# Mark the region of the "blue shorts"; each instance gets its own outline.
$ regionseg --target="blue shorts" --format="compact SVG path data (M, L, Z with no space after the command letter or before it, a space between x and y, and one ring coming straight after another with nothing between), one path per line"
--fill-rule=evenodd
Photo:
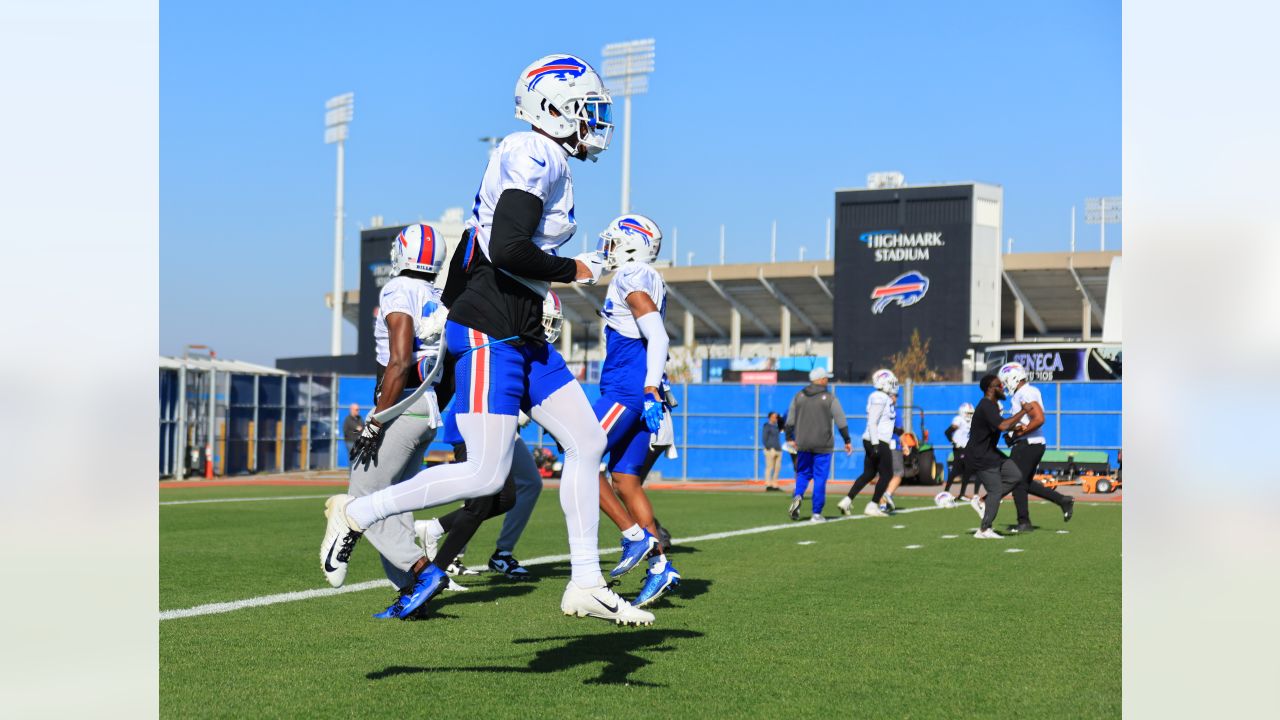
M455 414L482 413L516 416L520 410L527 410L540 404L556 391L575 380L558 351L549 344L516 346L508 342L499 342L483 333L448 320L445 330L445 338L449 352L458 358L455 367L455 391L453 410Z
M647 473L651 434L641 414L608 397L602 396L594 404L595 413L607 436L606 451L609 457L607 468L610 472L641 477Z

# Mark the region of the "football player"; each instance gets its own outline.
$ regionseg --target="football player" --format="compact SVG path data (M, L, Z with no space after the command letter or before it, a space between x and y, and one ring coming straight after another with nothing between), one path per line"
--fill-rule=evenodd
M356 534L384 517L448 502L499 493L512 464L517 416L522 409L555 437L566 452L559 493L568 531L571 577L561 600L561 611L568 615L597 617L621 624L652 624L653 614L635 608L607 587L600 569L597 543L599 494L597 471L606 439L585 394L558 351L542 335L542 307L551 282L595 284L604 267L595 251L566 259L557 253L576 231L573 181L569 159L589 160L607 148L612 132L611 99L598 74L580 57L564 54L544 57L522 70L515 87L515 116L531 125L530 131L509 134L490 155L461 245L463 273L450 273L443 299L449 310L444 336L450 353L458 357L454 371L456 424L467 445L466 462L431 467L407 481L362 498L337 497L330 504L331 533ZM431 564L417 576L412 597L402 606L402 616L410 614L445 588L447 575Z
M666 295L665 281L652 265L661 251L662 232L649 217L632 213L614 219L600 236L598 251L608 269L614 270L600 314L605 320L606 357L600 372L600 397L595 404L595 413L607 435L608 470L613 486L600 475L600 507L621 530L622 559L609 575L618 578L649 556L649 567L645 582L633 604L643 608L679 585L681 577L661 550L652 506L641 484L659 455L653 446L671 442L654 438L672 423L661 391L670 342L664 323Z
M531 578L528 571L513 555L515 545L527 524L542 488L542 480L529 448L517 433L511 469L502 489L497 495L468 500L463 507L444 516L414 523L416 534L429 559L452 575L478 574L461 563L462 552L485 520L504 514L503 528L498 538L495 552L488 562L489 568L511 579L522 580ZM563 313L558 296L550 291L544 303L543 315L544 333L548 343L553 343L561 336ZM454 447L454 462L465 462L466 446L457 429L456 417L451 408L446 409L443 440ZM529 418L521 412L518 425L523 426L529 422ZM448 538L442 545L439 539L447 534Z
M964 462L964 451L968 441L970 428L974 411L973 404L966 402L961 404L949 427L944 433L953 446L953 451L944 491L949 493L950 488L958 477L960 481L959 500L968 501L966 493L970 477Z
M433 283L445 262L445 243L428 224L415 224L401 231L391 245L391 277L381 290L374 333L378 378L375 390L375 413L384 411L410 395L428 376L440 351L440 336L446 312L441 302L441 292ZM426 390L400 415L384 423L370 417L350 450L349 491L326 502L326 514L330 514L334 505L393 486L416 473L441 421L434 390ZM398 587L406 588L428 562L416 544L411 513L401 512L367 524L362 531L379 552L388 578ZM321 567L328 582L335 587L343 585L351 552L359 536L356 532L326 532L320 553Z
M1025 410L1025 414L1006 436L1011 449L1010 457L1017 466L1021 474L1020 481L1013 487L1012 492L1017 513L1017 525L1008 529L1012 532L1027 532L1034 529L1029 516L1029 494L1054 502L1061 508L1065 522L1072 518L1074 507L1074 499L1048 488L1033 478L1046 449L1046 439L1042 429L1045 419L1042 398L1039 389L1029 383L1027 371L1020 363L1010 362L1001 367L997 374L1007 393L1011 396L1011 408L1015 415Z
M883 517L888 515L879 505L894 474L893 455L896 414L895 398L898 390L898 380L890 369L881 369L872 374L873 391L868 395L867 408L867 426L862 437L864 452L864 469L847 494L837 505L844 515L851 515L853 499L878 473L879 477L871 500L864 509L865 516Z
M999 508L1001 497L1012 489L1019 481L1020 470L1016 464L997 449L1001 433L1009 430L1027 414L1027 408L1021 409L1008 419L1002 419L998 403L1006 396L998 376L985 375L978 384L984 395L976 408L966 451L967 461L986 491L987 503L977 499L976 491L971 504L982 518L980 528L973 536L978 539L1003 539L992 527Z

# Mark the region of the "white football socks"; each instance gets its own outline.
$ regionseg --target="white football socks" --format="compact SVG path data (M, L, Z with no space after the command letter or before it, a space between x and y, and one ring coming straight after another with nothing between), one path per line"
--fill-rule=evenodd
M637 523L622 531L623 537L631 541L638 541L644 539L644 531Z

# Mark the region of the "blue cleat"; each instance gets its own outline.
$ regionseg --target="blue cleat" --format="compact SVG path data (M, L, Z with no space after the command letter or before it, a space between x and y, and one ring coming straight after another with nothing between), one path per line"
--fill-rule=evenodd
M419 573L413 586L401 599L399 614L394 617L403 619L408 617L449 586L449 576L433 564ZM388 608L389 613L393 608Z
M650 604L668 592L679 586L681 577L672 564L668 561L665 569L657 573L651 572L647 573L645 583L641 591L632 604L636 607L643 607Z
M408 596L407 591L412 588L407 588L401 590L396 599L389 607L382 611L373 615L374 618L383 619L400 619L404 604Z
M618 565L610 572L610 576L615 578L627 573L659 547L660 541L647 530L643 530L644 538L636 541L630 541L623 537L621 541L622 551L622 558Z

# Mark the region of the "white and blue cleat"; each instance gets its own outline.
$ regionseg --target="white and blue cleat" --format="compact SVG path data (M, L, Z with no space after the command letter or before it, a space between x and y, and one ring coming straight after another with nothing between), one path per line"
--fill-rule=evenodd
M374 615L378 618L396 618L403 619L407 618L433 598L450 586L450 580L448 575L433 564L428 566L418 574L414 584L407 593L402 594L396 601L382 613Z
M646 558L660 546L660 540L647 530L642 529L644 536L640 540L632 541L623 537L621 541L622 551L622 558L616 567L610 571L610 576L615 578L625 574Z
M669 561L663 571L647 573L646 580L641 591L634 600L633 605L639 608L650 604L679 586L681 577Z

